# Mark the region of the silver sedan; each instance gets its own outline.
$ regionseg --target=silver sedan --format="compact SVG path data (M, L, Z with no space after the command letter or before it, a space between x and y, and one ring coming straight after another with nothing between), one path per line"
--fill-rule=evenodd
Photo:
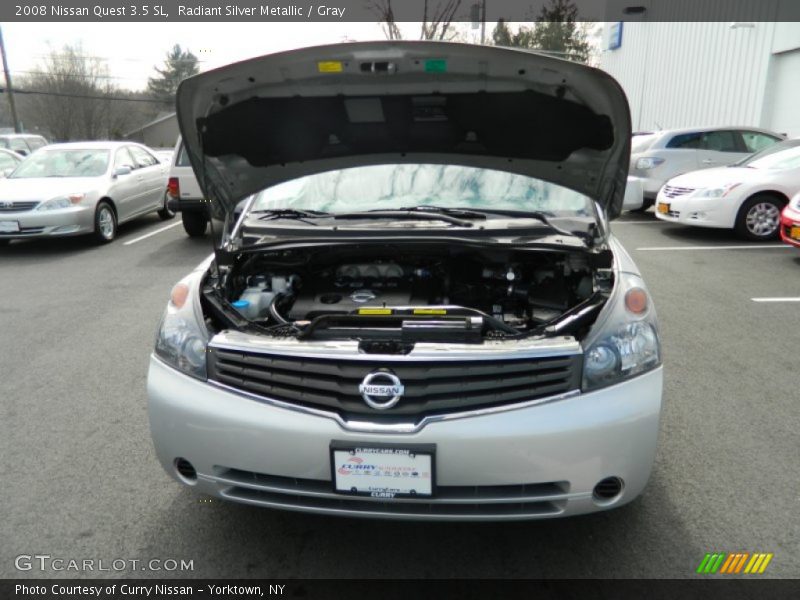
M144 146L127 142L85 142L51 145L37 151L15 169L7 178L0 180L0 245L7 244L10 240L92 234L101 243L112 242L116 236L118 224L156 211L163 220L175 216L165 205L165 191L168 166L158 159L151 150Z

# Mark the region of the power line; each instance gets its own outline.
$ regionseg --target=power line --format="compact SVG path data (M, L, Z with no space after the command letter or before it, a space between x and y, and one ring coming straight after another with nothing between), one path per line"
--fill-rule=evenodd
M70 55L70 58L83 59L90 59L108 62L112 60L117 61L121 61L145 63L152 63L153 61L139 57L140 58L130 57L116 57L88 55ZM208 60L196 58L197 59L178 59L170 60L170 62L180 62L203 63ZM52 58L53 54L35 54L30 56L34 58ZM56 57L61 57L61 54L57 54Z
M142 98L130 98L110 96L98 96L77 94L73 94L58 92L50 92L35 90L23 90L15 88L11 90L14 94L27 95L45 95L59 97L79 99L100 100L108 100L130 102L139 102L159 104L168 104L170 103L156 99ZM7 89L4 87L0 87L0 93L6 93Z
M132 80L140 80L148 78L146 77L132 77L95 74L72 74L71 77L93 78L100 79L109 79ZM11 69L15 75L52 75L52 73L45 71Z

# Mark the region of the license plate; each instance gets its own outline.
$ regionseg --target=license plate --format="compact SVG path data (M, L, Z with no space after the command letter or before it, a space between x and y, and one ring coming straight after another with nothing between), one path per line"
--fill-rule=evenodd
M0 232L8 233L9 232L19 232L20 229L18 221L0 221Z
M330 450L331 456L332 478L335 492L343 494L365 496L382 499L389 499L407 497L432 497L435 489L434 469L435 465L435 445L427 445L357 444L359 443L332 441Z
M800 240L800 226L792 226L790 230L790 236L791 238L796 240Z
M670 211L670 205L668 204L660 203L657 205L657 209L658 213L663 214L668 214Z

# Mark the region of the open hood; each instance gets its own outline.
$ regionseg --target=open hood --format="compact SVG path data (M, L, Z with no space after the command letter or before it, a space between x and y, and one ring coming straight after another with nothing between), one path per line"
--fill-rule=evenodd
M612 77L598 69L521 50L453 43L385 41L312 47L250 59L183 80L177 92L177 114L182 137L200 184L216 218L228 216L240 200L267 187L309 174L356 166L393 163L455 164L507 171L541 179L577 191L595 200L612 219L621 211L628 168L631 131L629 108L624 92Z

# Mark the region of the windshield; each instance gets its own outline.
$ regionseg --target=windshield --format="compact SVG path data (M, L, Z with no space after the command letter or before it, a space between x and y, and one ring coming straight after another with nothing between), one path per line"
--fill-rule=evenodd
M789 145L778 144L753 156L740 164L740 165L756 169L786 170L800 167L800 141L792 140L793 144Z
M335 213L406 208L423 205L450 208L464 208L484 210L540 211L555 217L587 217L593 215L590 198L579 193L538 179L496 170L449 165L417 164L390 164L349 168L311 175L277 185L256 194L251 211L279 209L311 210Z
M72 149L68 150L48 150L40 151L32 155L25 161L11 174L9 178L75 177L95 177L102 176L107 170L109 159L109 151L100 149Z

